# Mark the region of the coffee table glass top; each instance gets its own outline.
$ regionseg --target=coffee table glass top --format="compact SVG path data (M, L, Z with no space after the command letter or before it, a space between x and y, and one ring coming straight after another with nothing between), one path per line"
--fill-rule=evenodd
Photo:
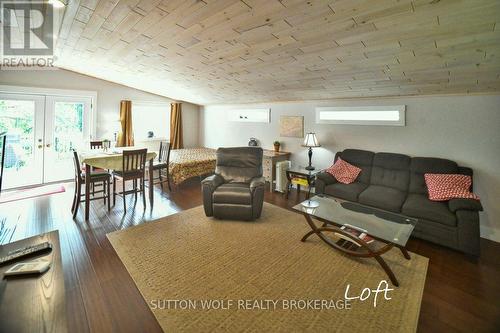
M408 240L418 220L397 214L384 211L356 203L322 195L316 195L309 200L319 202L319 206L315 208L310 208L306 207L301 203L293 207L294 210L316 217L337 226L348 225L364 230L369 235L384 241L404 247ZM307 199L304 203L308 203Z

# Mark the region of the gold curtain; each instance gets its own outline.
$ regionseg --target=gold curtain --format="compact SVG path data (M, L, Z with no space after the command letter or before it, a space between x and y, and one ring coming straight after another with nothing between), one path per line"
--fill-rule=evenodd
M134 146L134 139L132 127L132 102L127 100L122 100L120 103L120 116L121 130L119 134L117 140L117 146L119 147Z
M171 149L178 149L183 148L183 143L182 122L182 117L181 113L182 109L182 103L171 103L170 126L170 139Z

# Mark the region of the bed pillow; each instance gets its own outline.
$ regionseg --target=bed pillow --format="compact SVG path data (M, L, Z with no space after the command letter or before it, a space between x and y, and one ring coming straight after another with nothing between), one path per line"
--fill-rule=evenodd
M424 176L430 200L435 201L447 201L451 199L458 198L479 200L479 197L470 191L472 181L471 176L459 174L436 174L426 173Z
M349 184L354 182L360 173L361 169L339 158L332 166L325 170L326 172L330 174L339 182L345 184Z

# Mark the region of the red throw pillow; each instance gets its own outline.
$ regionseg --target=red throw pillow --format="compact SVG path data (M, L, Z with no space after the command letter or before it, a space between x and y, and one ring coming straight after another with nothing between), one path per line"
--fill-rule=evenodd
M470 191L472 180L470 176L458 174L434 174L426 173L424 176L429 195L429 199L433 201L447 201L454 198L462 198L479 200L479 197Z
M358 176L361 171L361 169L345 161L339 158L332 166L325 170L327 172L333 176L337 181L344 184L348 184L353 183Z

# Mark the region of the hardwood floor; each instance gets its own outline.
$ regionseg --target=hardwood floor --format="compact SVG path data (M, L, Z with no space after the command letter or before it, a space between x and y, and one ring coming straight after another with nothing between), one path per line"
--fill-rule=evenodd
M193 180L182 185L180 189L171 193L155 189L155 208L143 210L142 200L138 200L134 211L133 195L129 198L127 215L123 216L123 206L120 199L110 213L100 201L92 201L89 222L83 222L83 209L80 209L76 222L72 220L70 209L73 189L72 184L65 184L67 192L48 196L8 203L0 204L0 229L3 221L7 237L0 241L5 243L53 230L59 229L67 299L68 329L72 332L140 332L157 332L162 331L106 237L106 233L126 228L194 207L202 204L199 180ZM418 328L418 332L499 332L500 325L500 244L485 240L481 242L482 254L480 260L473 260L458 252L416 239L410 239L408 250L430 258ZM295 191L287 201L282 195L266 193L265 201L288 209L298 201Z

